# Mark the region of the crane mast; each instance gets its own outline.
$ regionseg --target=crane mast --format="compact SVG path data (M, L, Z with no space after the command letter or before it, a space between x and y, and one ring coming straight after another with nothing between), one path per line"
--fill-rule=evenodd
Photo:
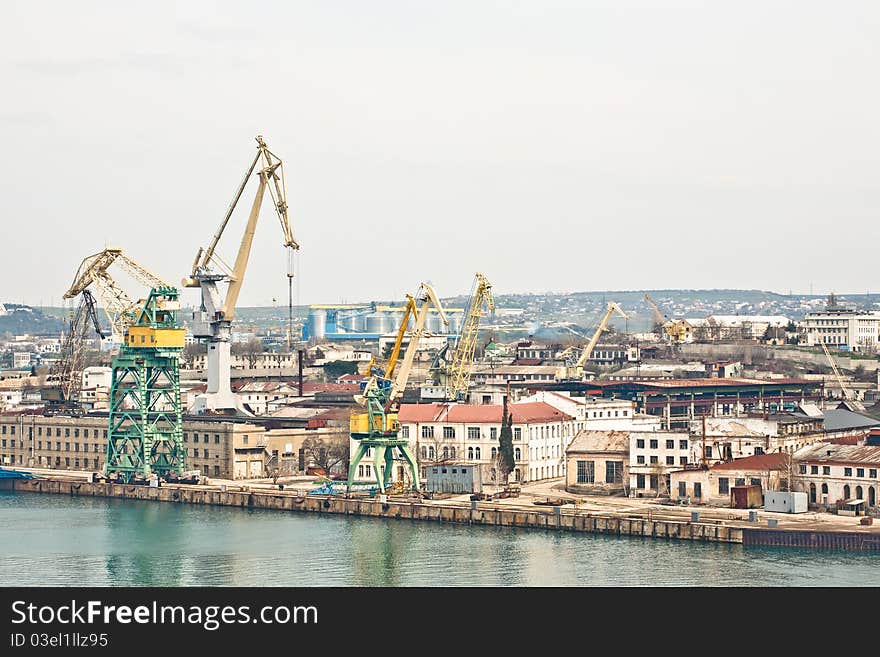
M267 189L271 198L282 229L284 246L288 251L288 266L287 271L289 294L288 342L292 317L292 304L293 252L300 248L294 237L288 215L285 180L282 160L269 150L262 137L257 135L257 152L247 169L219 226L207 248L199 248L194 260L190 276L182 280L184 287L196 287L201 289L201 307L192 316L191 327L193 336L208 342L207 374L208 382L206 394L197 399L195 411L241 409L236 396L232 393L230 383L231 355L231 324L235 317L235 309L243 284L261 208ZM230 269L223 261L216 250L249 180L257 173L258 185L234 264ZM222 281L228 284L224 297L218 286Z

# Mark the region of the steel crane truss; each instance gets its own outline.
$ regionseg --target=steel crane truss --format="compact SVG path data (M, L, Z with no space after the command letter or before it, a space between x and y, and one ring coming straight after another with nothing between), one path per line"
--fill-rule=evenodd
M176 312L179 308L178 291L172 287L153 288L129 331L138 338L133 341L127 338L113 362L110 397L109 426L105 474L114 474L127 484L137 477L148 479L153 473L161 477L174 473L178 475L184 473L186 456L182 438L182 413L180 393L178 356L184 345L183 330L177 324Z

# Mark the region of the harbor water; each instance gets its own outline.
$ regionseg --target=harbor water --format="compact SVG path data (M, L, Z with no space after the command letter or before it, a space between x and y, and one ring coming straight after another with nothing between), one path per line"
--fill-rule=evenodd
M880 558L874 553L746 547L742 545L451 524L261 510L0 491L0 577L7 586L457 586L880 586Z

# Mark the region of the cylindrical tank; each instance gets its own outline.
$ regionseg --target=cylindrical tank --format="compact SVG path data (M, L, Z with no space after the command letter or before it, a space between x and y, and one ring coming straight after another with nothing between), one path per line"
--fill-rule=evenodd
M313 308L309 312L309 316L308 320L310 336L315 339L323 339L326 334L326 310Z
M449 323L447 330L448 333L453 334L458 334L461 329L462 321L462 313L449 313L447 316Z
M382 335L390 331L390 320L387 314L379 312L375 312L370 314L366 315L364 329L366 333L374 333Z

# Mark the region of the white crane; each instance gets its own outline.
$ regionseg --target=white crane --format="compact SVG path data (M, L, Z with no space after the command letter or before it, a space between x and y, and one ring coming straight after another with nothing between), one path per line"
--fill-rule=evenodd
M234 318L236 304L242 287L261 206L266 189L270 192L283 232L283 246L288 249L288 280L293 276L292 253L299 248L290 226L282 161L269 150L261 136L257 136L257 152L238 189L220 226L207 249L199 248L189 277L183 279L183 286L201 288L201 308L193 314L190 326L194 337L208 340L207 364L207 392L197 400L196 411L241 409L230 387L231 324ZM231 269L222 261L215 250L246 185L255 171L260 180L234 265ZM228 282L225 299L217 287L219 282Z

